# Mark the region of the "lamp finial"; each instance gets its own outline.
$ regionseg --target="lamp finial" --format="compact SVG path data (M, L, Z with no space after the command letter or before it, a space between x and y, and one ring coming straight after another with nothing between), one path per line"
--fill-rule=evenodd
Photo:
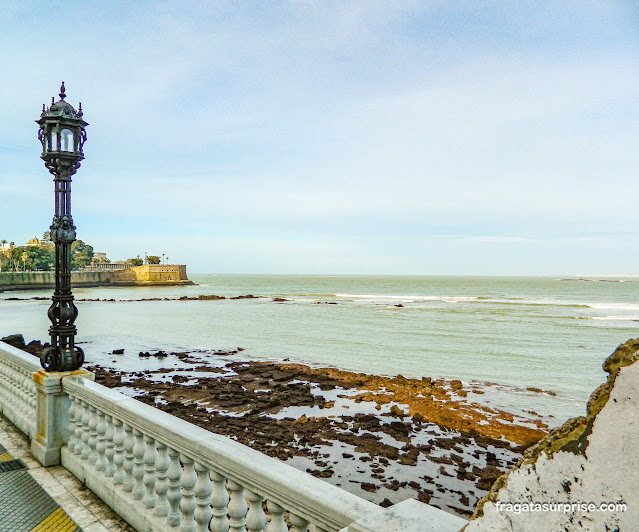
M64 81L63 81L60 88L60 92L59 96L63 101L66 96L65 91L65 86Z

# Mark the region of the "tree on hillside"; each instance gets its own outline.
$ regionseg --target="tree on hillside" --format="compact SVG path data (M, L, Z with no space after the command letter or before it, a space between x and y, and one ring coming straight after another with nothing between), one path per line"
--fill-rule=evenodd
M51 271L55 269L55 248L52 246L40 246L36 247L29 247L25 249L28 256L27 263L27 269L39 271Z
M143 261L139 256L135 258L130 258L126 260L126 264L130 264L132 266L141 266L143 265Z
M77 240L72 243L71 247L72 269L80 269L90 264L93 257L93 247L85 243L81 240Z
M20 263L22 255L26 249L25 247L19 247L11 246L6 252L2 254L3 268L16 271L20 271Z
M147 260L148 264L160 264L160 260L161 260L159 256L149 255L148 257L147 255Z

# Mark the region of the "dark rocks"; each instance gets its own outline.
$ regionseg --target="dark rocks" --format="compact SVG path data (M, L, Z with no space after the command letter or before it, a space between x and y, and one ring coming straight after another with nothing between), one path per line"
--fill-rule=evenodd
M112 352L112 354L117 354L119 355L124 354L124 349L122 348L118 349L114 349Z
M231 438L268 455L285 461L295 456L311 459L316 466L307 468L310 474L336 484L350 482L370 495L369 500L388 506L405 499L409 490L419 500L468 514L475 502L506 469L509 461L518 451L507 441L487 437L471 430L460 432L439 426L445 431L419 445L415 436L433 422L424 418L418 423L403 411L407 406L396 394L389 397L395 408L391 418L373 414L340 415L334 418L314 417L312 410L298 417L275 418L268 416L290 406L330 407L332 402L317 393L317 389L330 390L339 387L352 393L338 396L363 399L361 395L353 396L352 391L359 390L369 376L352 373L347 381L336 371L329 368L313 370L302 365L261 362L227 362L223 369L215 367L209 370L225 374L219 377L201 377L208 367L190 353L159 353L141 353L141 356L174 356L194 366L171 376L169 382L160 382L151 376L175 370L156 370L128 374L123 384L119 373L96 369L96 381L111 386L127 386L142 391L137 399L211 431ZM400 390L413 387L423 393L435 385L428 379L419 381L398 375L392 380ZM439 467L439 474L424 475L422 465L429 461L432 467ZM328 461L325 451L332 446L337 453ZM456 508L449 503L451 494L456 494L455 503ZM508 455L496 449L508 449Z
M318 478L328 478L333 477L334 473L331 469L316 470L308 468L307 467L306 472L307 472L314 476Z
M34 340L25 345L24 338L22 334L14 334L3 338L0 340L6 343L31 354L35 356L39 357L44 348L49 346L49 343L44 343L44 344L40 341Z
M2 338L0 340L10 345L19 349L24 349L26 346L23 335L21 334L13 334Z
M534 387L527 387L526 390L531 392L538 393L546 394L552 396L556 396L556 393L551 391L544 390L540 388Z

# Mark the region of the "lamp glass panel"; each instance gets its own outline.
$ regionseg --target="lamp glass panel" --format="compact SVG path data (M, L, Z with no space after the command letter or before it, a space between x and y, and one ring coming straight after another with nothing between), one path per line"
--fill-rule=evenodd
M57 147L58 141L57 133L54 129L51 132L51 138L48 151L57 151Z
M69 129L63 129L61 132L61 137L60 141L61 147L61 151L70 152L74 152L74 139L73 132Z

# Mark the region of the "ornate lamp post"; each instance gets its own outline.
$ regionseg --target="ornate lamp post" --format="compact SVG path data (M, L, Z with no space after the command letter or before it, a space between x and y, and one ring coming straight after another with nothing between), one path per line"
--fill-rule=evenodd
M77 332L74 323L78 315L71 289L71 246L77 237L71 214L71 176L75 174L84 158L83 147L86 138L85 127L89 124L82 119L83 114L81 104L77 111L66 101L64 81L59 92L60 100L56 103L53 97L51 106L46 110L44 103L40 119L36 121L40 127L38 134L43 149L41 157L50 173L54 175L55 191L55 214L50 229L51 239L55 244L56 267L55 272L55 289L48 315L53 325L49 328L51 346L45 349L41 356L42 367L47 371L72 371L80 368L84 361L84 354L81 348L74 345L74 338Z

